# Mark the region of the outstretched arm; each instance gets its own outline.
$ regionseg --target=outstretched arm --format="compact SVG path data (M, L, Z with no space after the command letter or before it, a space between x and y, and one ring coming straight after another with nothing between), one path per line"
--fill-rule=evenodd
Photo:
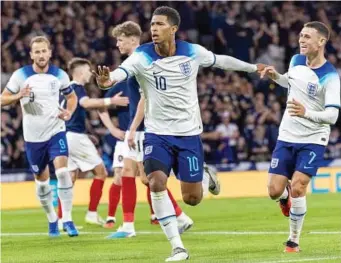
M227 55L215 55L215 63L211 66L226 70L241 71L248 72L250 73L255 72L259 69L257 65L248 63Z
M111 105L122 106L126 106L130 103L128 97L121 97L122 93L123 92L120 92L114 96L110 98L94 98L84 97L78 101L83 108L88 109L100 109L105 108Z

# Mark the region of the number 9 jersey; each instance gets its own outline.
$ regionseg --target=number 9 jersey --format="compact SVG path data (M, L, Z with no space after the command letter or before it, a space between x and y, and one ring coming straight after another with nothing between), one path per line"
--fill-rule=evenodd
M69 86L69 78L66 72L56 66L50 65L46 73L36 73L33 69L33 65L28 65L16 70L11 77L6 87L11 93L15 94L28 85L31 89L30 97L23 97L20 101L23 114L23 130L24 140L27 142L44 142L50 140L53 136L62 131L65 131L65 126L64 121L58 118L59 110L59 96L61 91L65 95L71 94L72 90Z
M153 43L149 43L139 46L132 55L127 58L122 64L120 68L126 72L127 78L131 76L135 76L142 90L142 95L146 98L144 124L145 122L146 132L161 135L186 136L199 135L202 131L202 124L197 93L197 77L199 66L207 67L212 66L215 62L215 55L200 45L188 43L183 41L176 41L176 52L174 56L166 57L162 57L157 54Z

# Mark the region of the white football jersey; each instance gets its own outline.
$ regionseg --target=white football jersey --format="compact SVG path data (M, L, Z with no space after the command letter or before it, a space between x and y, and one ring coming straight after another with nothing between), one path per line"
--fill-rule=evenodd
M202 124L197 93L197 74L200 66L207 67L212 66L215 62L215 55L201 46L182 41L176 41L176 55L168 57L161 57L156 53L154 43L149 43L139 46L132 55L125 60L119 68L125 70L128 76L135 76L141 88L146 101L145 107L145 117L144 121L147 132L162 135L187 136L196 135L202 133Z
M320 68L314 69L309 68L306 64L306 57L303 55L295 55L291 60L288 72L286 73L288 78L288 101L292 101L294 99L303 104L306 109L314 111L322 111L327 107L333 107L340 108L340 78L334 66L328 61L322 66ZM309 143L323 145L327 145L328 143L330 131L330 125L328 124L317 123L308 119L299 117L294 117L290 116L286 108L280 127L278 140L294 143Z
M61 131L65 131L65 122L57 117L60 112L58 108L60 91L62 91L67 94L69 90L69 78L66 72L56 66L50 65L47 73L36 73L33 69L33 65L28 65L16 70L12 75L6 87L11 92L15 94L28 85L32 88L30 97L25 97L20 100L23 116L23 130L24 140L27 142L42 142L47 141L54 135Z

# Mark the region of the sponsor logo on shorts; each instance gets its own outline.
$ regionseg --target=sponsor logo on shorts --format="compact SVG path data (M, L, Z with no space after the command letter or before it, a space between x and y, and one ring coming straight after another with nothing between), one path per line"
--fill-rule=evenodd
M31 165L33 171L35 172L39 172L39 169L37 165Z
M145 155L147 155L151 153L153 149L153 146L147 146L145 150Z
M194 177L198 175L200 173L193 173L195 174L190 174L190 177Z
M121 155L118 156L118 161L121 162L123 161L123 156Z
M270 168L277 168L279 161L279 159L277 158L272 158L270 166L272 167Z

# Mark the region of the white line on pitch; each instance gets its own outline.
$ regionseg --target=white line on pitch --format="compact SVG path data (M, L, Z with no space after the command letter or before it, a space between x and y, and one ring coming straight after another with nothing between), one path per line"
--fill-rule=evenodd
M287 259L275 261L268 261L258 262L261 263L282 263L299 262L314 261L331 260L341 259L341 256L332 257L334 256L330 257L326 257L314 258L303 258L291 259Z
M259 231L191 231L187 233L186 234L186 235L190 234L191 235L284 235L288 233L285 231L263 231L265 232ZM48 234L46 232L20 233L8 233L4 232L6 233L1 233L0 236L44 236ZM311 232L307 232L307 234L318 235L336 235L341 234L341 232L335 231L329 231L331 232L325 231L313 231ZM105 232L103 231L99 232L95 231L90 232L88 231L81 231L80 234L83 235L107 235L111 233L110 231ZM159 231L138 231L137 234L140 235L160 235L164 233L160 231Z

